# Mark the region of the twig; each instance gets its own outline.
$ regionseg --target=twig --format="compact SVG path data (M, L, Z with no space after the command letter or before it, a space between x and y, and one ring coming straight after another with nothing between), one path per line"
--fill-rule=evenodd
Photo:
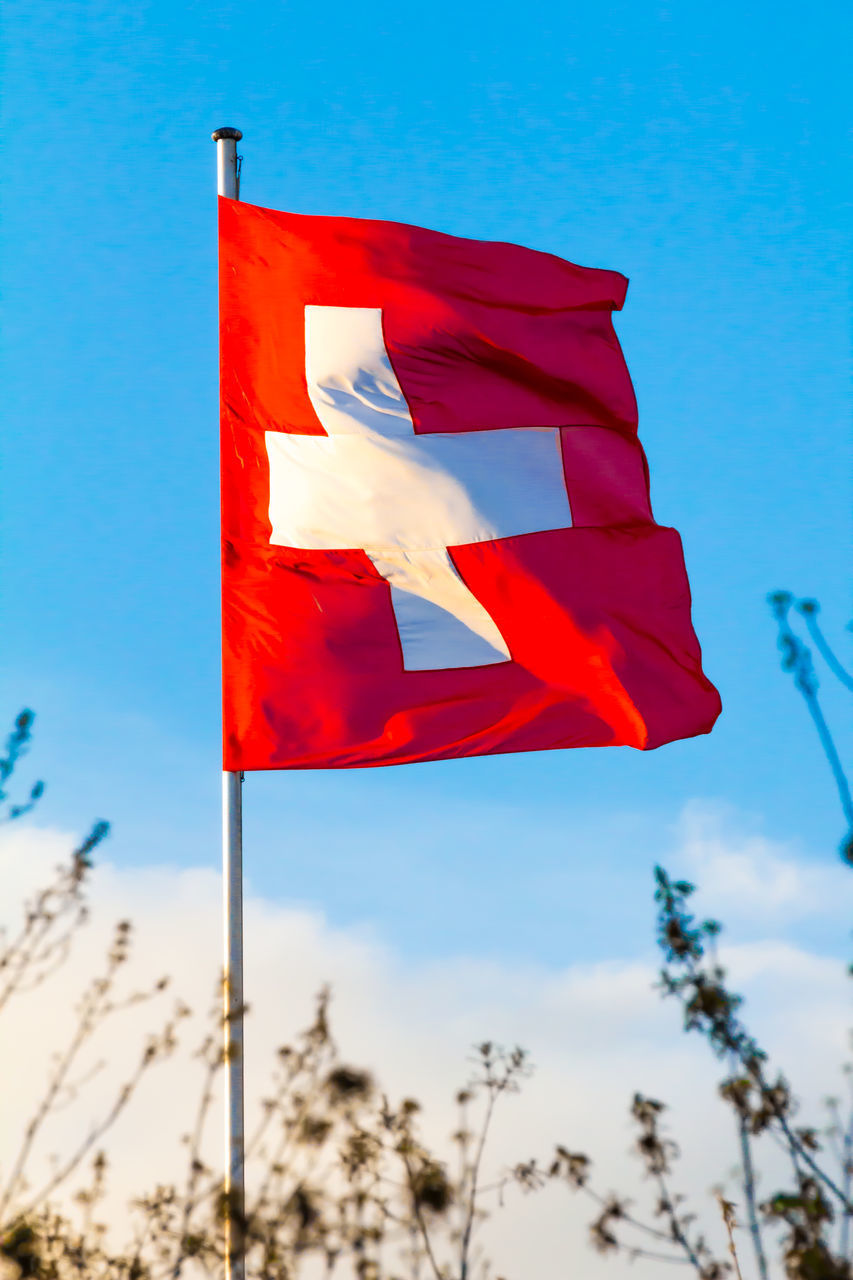
M820 705L818 690L819 686L808 648L792 630L787 616L794 600L789 592L773 592L768 599L778 627L778 646L782 654L782 668L790 672L794 680L795 686L802 695L812 718L838 791L840 802L849 828L853 828L853 795L831 732ZM806 611L807 626L812 616ZM846 684L846 672L840 677Z
M738 1280L743 1280L734 1239L733 1231L737 1224L734 1211L735 1207L733 1203L725 1199L719 1192L717 1197L728 1238L729 1252L734 1264L735 1273Z
M55 1189L66 1181L97 1142L115 1123L128 1104L142 1077L161 1053L169 1050L173 1045L173 1034L174 1024L170 1021L159 1038L152 1038L144 1049L133 1075L120 1089L108 1113L90 1132L67 1162L60 1167L38 1194L31 1198L24 1208L16 1214L16 1218L25 1217L46 1200Z
M467 1280L469 1269L469 1257L470 1245L476 1208L478 1178L492 1117L499 1090L498 1086L489 1089L489 1097L470 1174L470 1184L467 1210L460 1245L460 1280Z
M414 1175L408 1154L403 1153L403 1160L407 1175L408 1184L415 1220L431 1269L436 1280L443 1280L442 1274L434 1254L429 1234L417 1194Z
M819 603L814 600L805 599L798 602L796 607L798 611L805 619L809 633L814 643L827 665L842 685L853 692L853 676L844 667L833 651L825 637L817 621L817 615L819 611Z
M768 1280L768 1269L756 1204L756 1187L747 1116L739 1110L739 1135L744 1191L746 1199L749 1227L756 1259L760 1280ZM722 1205L730 1203L718 1196L719 1201L731 1240L731 1226Z
M660 1204L669 1222L673 1240L678 1243L685 1253L688 1260L701 1278L703 1274L703 1267L701 1261L685 1233L680 1222L666 1182L665 1175L659 1169L654 1175L657 1181L660 1193Z
M842 1257L848 1258L851 1217L853 1210L850 1204L851 1181L853 1177L853 1100L851 1100L848 1119L843 1138L843 1156L842 1167L843 1185L846 1202L844 1206L840 1227L840 1250Z

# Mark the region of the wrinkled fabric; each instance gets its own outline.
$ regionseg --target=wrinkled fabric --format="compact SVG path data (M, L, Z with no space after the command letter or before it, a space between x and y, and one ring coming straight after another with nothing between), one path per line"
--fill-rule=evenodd
M624 300L627 280L616 272L588 269L518 246L465 240L401 224L284 214L220 198L224 767L229 770L356 767L525 750L622 744L644 749L709 731L720 711L719 695L702 672L700 650L691 624L689 590L678 534L653 522L633 390L611 319ZM383 561L362 548L290 547L273 543L268 435L324 436L306 381L305 307L380 308L385 347L417 436L539 428L558 432L571 527L546 529L447 547L453 569L496 625L510 658L453 669L407 670Z

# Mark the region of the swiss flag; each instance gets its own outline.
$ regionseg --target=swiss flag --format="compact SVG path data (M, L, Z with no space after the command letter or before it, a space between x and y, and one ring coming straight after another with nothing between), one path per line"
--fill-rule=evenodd
M645 749L710 730L720 710L719 696L702 672L679 536L653 522L633 391L611 318L626 296L626 278L512 245L465 240L401 224L286 214L220 198L224 737L226 770L367 766L513 751L622 744Z

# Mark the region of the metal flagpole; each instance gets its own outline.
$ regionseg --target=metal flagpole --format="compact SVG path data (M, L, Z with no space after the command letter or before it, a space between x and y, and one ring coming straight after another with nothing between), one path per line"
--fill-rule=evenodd
M225 1084L225 1280L245 1280L245 1194L243 978L242 831L242 772L224 772L222 776L224 969L223 974L223 1009ZM217 146L217 190L219 195L239 200L239 174L236 147L242 136L241 130L221 127L211 135Z

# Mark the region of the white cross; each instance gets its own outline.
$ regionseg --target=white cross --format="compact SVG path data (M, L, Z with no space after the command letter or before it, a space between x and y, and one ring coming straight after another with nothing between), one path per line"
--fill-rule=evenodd
M388 583L407 671L464 667L508 661L511 653L495 622L461 579L446 548L572 525L563 471L559 430L532 427L418 435L386 351L380 308L305 306L306 377L309 397L326 436L265 432L269 460L271 544L304 549L363 549Z

